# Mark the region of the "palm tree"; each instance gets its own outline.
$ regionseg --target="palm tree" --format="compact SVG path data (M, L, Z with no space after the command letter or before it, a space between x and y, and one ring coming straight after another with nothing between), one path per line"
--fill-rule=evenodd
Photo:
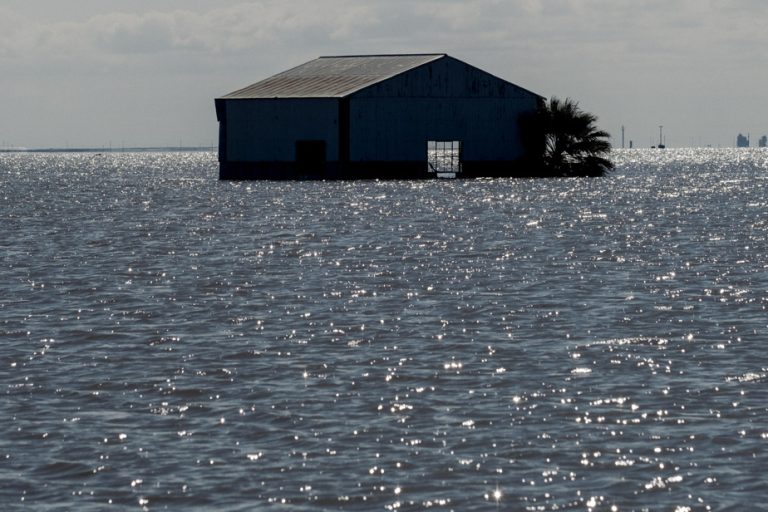
M597 117L580 109L577 102L570 99L561 100L554 97L547 103L543 102L535 113L523 119L523 131L528 151L543 173L550 176L603 176L613 169L613 163L606 157L612 147L607 139L611 136L606 132L598 129L596 125Z

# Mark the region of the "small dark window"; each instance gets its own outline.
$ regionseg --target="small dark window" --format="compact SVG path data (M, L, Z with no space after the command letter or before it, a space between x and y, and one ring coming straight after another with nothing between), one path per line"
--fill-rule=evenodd
M321 140L301 140L296 142L296 163L304 165L322 164L326 162L326 142Z

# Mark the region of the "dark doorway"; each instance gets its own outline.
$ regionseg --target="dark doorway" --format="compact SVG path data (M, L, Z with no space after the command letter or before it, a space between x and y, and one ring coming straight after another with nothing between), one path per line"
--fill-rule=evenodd
M300 167L307 168L318 167L326 162L326 142L322 140L301 140L296 142L296 162Z

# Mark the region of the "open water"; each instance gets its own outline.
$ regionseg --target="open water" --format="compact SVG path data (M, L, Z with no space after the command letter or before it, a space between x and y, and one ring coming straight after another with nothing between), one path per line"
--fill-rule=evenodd
M768 189L768 151L711 149L616 151L617 172L605 179L500 180L403 182L219 182L213 153L0 154L0 506L5 510L222 510L731 510L768 507Z

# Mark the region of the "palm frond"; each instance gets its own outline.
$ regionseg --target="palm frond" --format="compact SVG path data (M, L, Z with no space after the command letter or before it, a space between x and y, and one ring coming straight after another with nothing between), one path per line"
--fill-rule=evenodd
M588 176L602 176L614 168L612 162L606 158L611 149L610 135L597 127L597 117L580 109L577 102L569 98L562 100L554 96L547 104L540 108L532 125L543 140L542 147L542 161L553 175Z

